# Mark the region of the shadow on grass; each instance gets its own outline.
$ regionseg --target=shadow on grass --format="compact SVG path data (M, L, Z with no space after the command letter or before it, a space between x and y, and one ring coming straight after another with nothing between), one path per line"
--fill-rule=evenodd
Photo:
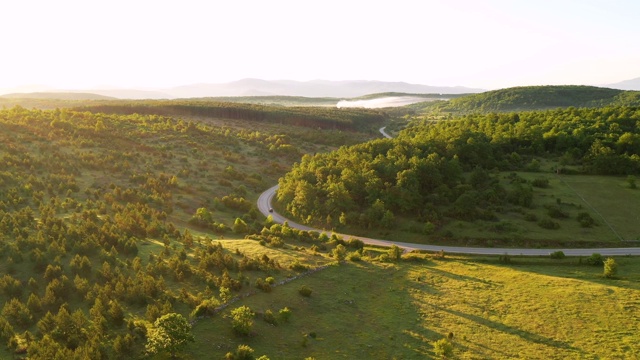
M565 259L564 262L553 260L545 260L541 259L536 261L524 258L512 259L512 262L507 264L496 262L491 265L519 271L552 277L582 281L586 281L601 285L633 290L640 290L640 257L614 257L618 265L618 275L611 279L603 277L603 265L592 266L585 263L579 264L579 260L569 263Z
M517 336L526 341L542 345L551 346L560 349L569 350L577 352L581 355L588 355L585 351L570 345L564 342L560 341L513 327L474 315L434 305L432 306L441 311L447 312L453 315L461 317L498 331Z
M469 281L489 285L492 283L485 280L474 277L463 275L456 274L436 268L437 267L429 267L428 269L429 271L451 279L453 280L462 281Z

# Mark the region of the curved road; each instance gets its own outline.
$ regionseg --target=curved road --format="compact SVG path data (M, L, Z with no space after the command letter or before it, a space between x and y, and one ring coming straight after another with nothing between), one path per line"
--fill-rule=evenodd
M362 240L366 244L388 247L394 245L401 247L404 251L419 250L423 250L435 252L442 251L449 253L490 255L502 255L506 254L514 256L520 255L527 256L544 256L556 251L562 251L567 256L589 256L594 253L599 253L605 256L620 256L629 255L640 256L640 247L632 248L617 248L563 249L539 249L517 248L488 248L462 247L431 245L407 243L380 239L375 239L357 236L335 233L344 238L354 238ZM301 230L332 233L330 231L322 230L295 223L272 210L271 205L272 200L279 186L275 185L261 194L257 203L259 211L265 216L271 215L274 221L281 224L287 221L290 227ZM384 137L392 138L384 131L384 127L379 130Z
M392 139L391 138L393 137L391 136L387 133L385 131L386 126L381 128L380 127L379 132L386 138Z

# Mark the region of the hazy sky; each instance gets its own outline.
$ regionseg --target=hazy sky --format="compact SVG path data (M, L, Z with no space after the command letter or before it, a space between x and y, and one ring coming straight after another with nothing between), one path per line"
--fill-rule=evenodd
M380 1L320 0L173 0L11 0L1 3L0 38L0 88L38 84L66 88L83 88L117 86L145 88L234 81L244 78L307 80L377 80L451 86L458 85L491 89L519 85L564 84L602 84L640 77L640 0L391 0Z

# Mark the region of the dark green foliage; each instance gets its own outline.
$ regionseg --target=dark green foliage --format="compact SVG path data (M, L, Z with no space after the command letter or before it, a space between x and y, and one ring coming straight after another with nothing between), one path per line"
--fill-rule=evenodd
M593 253L590 257L585 260L587 264L595 266L600 266L604 264L604 259L601 254L597 253Z
M580 108L585 107L597 107L611 105L617 105L636 106L640 105L640 92L626 91L588 86L529 86L527 87L516 87L497 90L455 98L446 103L437 105L441 110L463 112L499 112L535 110L574 107Z
M587 227L591 227L595 225L595 221L588 212L581 212L577 215L577 219L581 226L586 228Z
M539 221L538 220L538 224L541 228L553 230L554 229L558 229L560 228L560 224L559 223L552 220L553 219L546 218Z
M545 178L537 178L532 181L532 186L540 188L548 188L549 186L549 180Z
M304 297L310 297L312 293L312 289L305 285L302 285L298 290L299 294L303 296Z
M367 228L385 229L396 225L396 219L410 218L422 222L429 221L438 229L454 219L469 221L481 220L498 221L509 204L532 209L541 189L549 186L549 179L541 176L529 182L515 173L499 182L494 171L534 170L541 171L541 161L570 156L574 166L562 169L562 173L627 174L640 172L640 131L636 124L640 115L639 108L620 108L569 109L509 114L470 115L450 121L415 121L394 140L378 140L312 156L304 156L280 182L277 198L290 214L302 221L325 227L332 218L330 226L338 223ZM569 216L562 203L547 207L548 216L561 220ZM541 227L558 228L555 222L543 221ZM414 224L411 231L419 232Z
M551 217L551 218L560 219L568 218L569 215L565 212L563 210L560 206L551 204L546 204L545 207L547 211L547 215Z
M564 259L566 257L563 251L555 251L550 254L550 258L555 259Z
M263 315L263 320L268 323L274 325L278 324L277 323L276 317L270 309L269 309L265 311Z

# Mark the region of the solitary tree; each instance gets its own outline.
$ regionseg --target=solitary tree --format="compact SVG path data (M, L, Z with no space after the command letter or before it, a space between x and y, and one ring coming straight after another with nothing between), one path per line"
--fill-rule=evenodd
M434 352L438 357L443 358L447 358L452 356L453 354L453 346L451 342L446 338L444 338L439 340L434 343Z
M618 266L614 258L607 258L604 262L604 276L607 278L612 278L616 276L617 272Z
M245 336L250 334L253 324L253 318L254 314L252 310L247 306L241 306L231 311L232 319L232 325L233 329L237 334Z
M168 352L174 359L177 352L183 349L187 342L191 342L195 341L194 337L191 332L191 326L182 315L175 313L169 313L159 318L155 321L153 326L149 331L147 336L148 340L146 346L146 351L150 354L155 354L164 352Z

